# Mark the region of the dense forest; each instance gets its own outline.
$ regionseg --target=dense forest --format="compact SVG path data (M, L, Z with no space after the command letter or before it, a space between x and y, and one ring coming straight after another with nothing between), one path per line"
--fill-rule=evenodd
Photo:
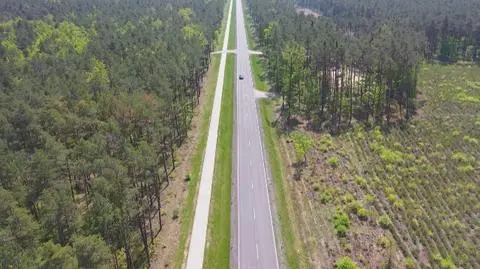
M162 194L169 184L169 175L176 166L175 150L185 140L194 109L197 105L203 76L209 64L212 44L221 21L224 2L219 0L201 1L175 0L61 0L2 0L0 4L0 189L0 268L139 268L149 265L152 243L162 226Z
M325 1L318 0L298 1L301 5L318 10L321 16L305 16L295 12L295 2L290 0L274 1L248 0L249 8L252 15L253 24L266 58L266 72L273 90L280 93L284 102L283 106L284 118L289 121L293 115L308 119L312 129L326 129L336 133L351 125L353 119L368 124L386 124L404 122L414 114L417 107L417 75L420 62L424 59L438 59L449 62L458 60L477 61L480 44L480 24L475 20L479 15L479 3L474 1L458 8L453 8L457 3L442 5L435 3L427 3L419 4L414 1Z

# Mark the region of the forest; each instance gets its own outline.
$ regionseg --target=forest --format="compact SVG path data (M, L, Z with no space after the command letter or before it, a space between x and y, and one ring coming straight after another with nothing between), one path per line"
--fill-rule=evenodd
M194 110L198 103L203 77L208 67L215 37L222 20L224 1L152 0L40 0L2 0L0 4L0 195L0 268L142 268L150 265L154 239L162 228L162 197L170 182L170 174L178 166L174 153L186 138Z
M298 1L299 5L316 10L320 15L320 19L313 16L303 16L295 13L295 2L287 0L273 1L248 1L253 23L261 48L265 51L266 67L266 78L271 82L272 90L281 94L283 102L283 112L285 120L290 120L292 116L308 118L312 129L328 129L334 134L352 125L352 120L370 124L385 124L405 122L414 114L417 106L417 77L420 64L425 60L447 62L463 61L477 63L480 46L480 25L478 19L480 7L478 1L463 1L464 5L445 0L445 5L434 3L418 3L414 1L332 1L310 0Z
M338 0L281 0L277 1L247 0L258 47L263 53L259 61L262 69L256 72L280 98L265 101L262 106L266 136L270 136L270 160L274 160L272 170L278 175L277 185L288 217L280 226L290 226L291 236L283 236L287 262L291 268L434 268L447 269L480 267L478 247L480 157L480 2L475 0L455 1L368 0L364 1Z

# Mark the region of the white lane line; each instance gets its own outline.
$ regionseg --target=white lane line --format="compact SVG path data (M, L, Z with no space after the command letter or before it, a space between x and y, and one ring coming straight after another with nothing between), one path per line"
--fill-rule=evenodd
M253 183L252 182L251 187L253 190L254 188Z
M255 220L256 219L255 208L253 208L253 219Z
M249 145L251 145L251 140L249 140Z
M258 261L259 259L259 253L258 244L254 245L256 246L256 255Z

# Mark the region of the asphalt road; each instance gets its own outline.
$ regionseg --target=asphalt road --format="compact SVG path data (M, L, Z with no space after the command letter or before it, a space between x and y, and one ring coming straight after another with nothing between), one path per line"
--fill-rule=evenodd
M237 74L236 93L236 103L237 161L236 167L237 175L237 217L238 269L279 269L268 189L267 184L267 177L266 162L263 149L253 83L249 59L249 53L242 4L242 0L236 0L236 70ZM245 76L243 80L239 80L239 75Z

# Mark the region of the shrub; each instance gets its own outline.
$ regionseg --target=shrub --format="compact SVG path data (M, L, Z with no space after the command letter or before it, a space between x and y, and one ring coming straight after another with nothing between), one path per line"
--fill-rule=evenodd
M468 136L464 136L463 140L466 142L476 145L479 145L479 140L475 138L471 137L467 135Z
M378 223L382 228L386 229L390 227L391 223L391 221L389 217L387 216L389 215L382 215L379 219Z
M461 165L457 166L457 170L460 172L464 173L468 173L473 172L474 169L472 165L470 164L466 164L468 165Z
M345 237L348 231L350 221L348 215L343 212L339 211L337 211L334 217L334 227L336 232L339 237Z
M403 159L403 155L402 153L398 151L392 150L382 147L380 150L380 158L385 162L391 164L401 163Z
M453 262L450 256L446 258L442 258L440 261L440 267L443 269L454 269L458 268L456 266Z
M191 178L191 174L187 174L184 179L185 182L189 182L190 181L192 177Z
M335 266L336 269L357 269L359 268L351 258L347 257L343 257L336 261Z
M416 266L415 262L411 257L407 257L406 259L405 257L404 264L407 269L412 269L416 268Z
M469 155L462 152L455 152L451 157L451 159L460 162L465 163L469 163L475 161L475 158L473 156L469 156Z
M328 158L327 163L332 167L337 167L339 162L339 160L337 156L330 156L332 157Z
M326 191L323 191L321 198L321 202L325 204L326 203L332 200L333 199L333 195L332 194L329 190L324 190Z
M359 208L357 212L357 216L362 220L367 220L370 214L370 213L367 209L363 208Z
M374 203L376 201L376 197L374 195L368 194L366 195L365 196L365 200L369 203Z
M383 248L388 248L392 245L392 241L388 237L383 235L384 236L380 236L377 241L378 245L379 245Z
M315 183L314 185L313 183L313 190L316 192L318 192L320 188L319 184Z
M367 186L367 182L366 179L360 176L356 175L355 178L356 183L363 188Z

